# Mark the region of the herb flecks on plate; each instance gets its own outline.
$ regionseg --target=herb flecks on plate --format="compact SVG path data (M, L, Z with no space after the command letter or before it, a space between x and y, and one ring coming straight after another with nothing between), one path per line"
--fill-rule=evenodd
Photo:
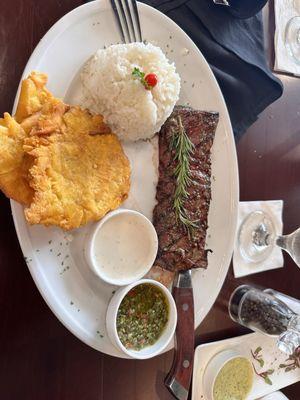
M180 116L177 116L176 120L176 125L174 126L172 139L170 143L170 148L175 151L174 160L178 163L174 171L174 175L176 179L176 188L174 196L174 203L173 205L177 220L181 222L190 235L192 235L194 229L198 227L198 221L193 221L189 219L184 204L189 195L188 188L192 182L190 166L190 159L194 151L194 145L189 138L185 130Z
M117 313L117 331L121 342L127 349L140 350L145 347L152 345L158 340L166 326L169 312L166 298L161 290L150 284L141 284L129 291L122 301Z

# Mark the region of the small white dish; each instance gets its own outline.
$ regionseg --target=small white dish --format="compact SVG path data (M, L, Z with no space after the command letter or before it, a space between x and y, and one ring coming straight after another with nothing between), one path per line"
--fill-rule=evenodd
M268 377L272 380L272 385L268 384L259 376L254 373L253 389L246 400L254 400L262 397L295 383L300 381L300 370L298 368L287 373L284 368L279 368L280 364L285 364L287 356L278 349L277 344L277 338L269 336L256 332L219 341L203 344L197 347L195 351L194 362L192 390L192 400L209 400L205 393L203 376L209 362L219 353L229 349L233 349L243 356L250 359L253 363L258 372L265 371L269 369L274 369L274 373ZM258 347L262 348L261 354L264 361L264 366L260 367L259 363L253 358L251 352L254 352Z
M156 257L158 246L158 240L156 231L149 219L137 211L125 209L119 209L109 213L99 222L93 226L87 237L85 244L85 257L90 267L96 275L109 284L121 286L127 285L140 279L151 269Z
M113 296L108 307L106 317L106 326L108 335L113 345L131 358L140 359L146 359L151 358L161 353L169 344L174 334L177 322L177 311L174 299L169 291L165 286L158 282L150 279L143 279L125 287L119 288ZM165 328L161 335L155 343L140 350L131 350L126 348L120 341L117 331L117 316L118 310L122 301L129 291L135 287L142 284L150 284L160 289L166 297L169 309L169 317Z
M205 399L210 400L214 400L213 392L216 379L222 368L230 361L236 358L241 358L246 359L249 363L252 368L251 362L242 354L238 351L234 349L229 349L220 352L213 357L208 363L203 375L203 386L205 395ZM252 386L250 391L252 390L253 384L252 380Z

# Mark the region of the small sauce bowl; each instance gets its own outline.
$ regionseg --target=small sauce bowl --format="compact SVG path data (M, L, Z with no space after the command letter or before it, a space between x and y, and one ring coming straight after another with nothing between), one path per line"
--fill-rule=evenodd
M142 214L133 210L123 209L119 209L109 213L100 221L94 225L87 237L84 250L86 259L90 267L95 274L107 283L120 286L127 285L140 279L149 271L155 260L158 247L158 240L156 231L152 223Z
M247 399L253 387L254 373L252 365L248 358L239 353L236 349L228 349L220 352L213 356L207 365L203 375L203 384L205 399L210 400L216 400L214 396L214 390L217 379L222 369L231 361L240 359L247 364L247 372L251 371L251 377L248 383L247 391L245 391L243 399ZM236 376L236 371L232 371L231 377L232 383ZM226 382L226 389L230 383L227 379ZM235 381L235 387L237 387L237 381Z
M111 299L107 310L106 319L106 326L109 337L113 345L127 356L136 359L146 359L154 357L163 351L168 345L173 337L177 322L177 311L174 299L168 289L160 283L151 279L143 279L139 281L118 289ZM165 297L166 302L168 306L168 320L161 334L154 344L144 347L140 350L128 349L122 343L119 337L117 327L117 317L119 308L126 295L134 288L144 284L149 284L159 289Z

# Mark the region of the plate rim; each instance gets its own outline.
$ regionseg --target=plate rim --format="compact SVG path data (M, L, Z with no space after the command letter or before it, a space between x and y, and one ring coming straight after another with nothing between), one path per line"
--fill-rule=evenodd
M231 189L231 228L229 244L230 250L223 257L222 263L223 267L216 278L216 295L211 297L208 302L209 304L205 316L207 316L219 294L227 275L234 246L234 240L237 223L239 195L239 180L237 154L233 132L227 107L222 93L218 83L208 63L200 50L189 36L170 18L153 7L138 1L138 7L147 9L165 19L178 31L189 40L191 45L206 66L211 79L215 86L224 111L223 116L225 130L227 131L227 145L232 157L230 176L232 182ZM22 74L16 94L13 107L13 113L15 112L20 91L21 83L24 78L32 68L30 67L36 59L38 60L55 39L65 31L64 22L68 21L69 25L80 19L90 11L91 13L95 10L104 10L107 8L108 0L95 0L79 6L70 11L53 24L37 44L26 64ZM69 320L62 317L58 311L60 307L57 299L53 295L50 303L47 293L48 291L41 282L41 273L39 269L35 267L37 262L34 256L32 262L27 266L36 286L47 305L62 324L72 333L84 343L98 351L105 352L99 349L97 341L88 341L84 335L77 331ZM18 219L18 210L21 206L13 200L10 200L11 208L14 224L18 239L23 255L29 252L33 253L34 249L28 235L21 235L24 226L26 226L26 221ZM195 309L195 316L201 312L200 308L197 312ZM198 328L202 321L194 328ZM85 9L85 13L81 12Z

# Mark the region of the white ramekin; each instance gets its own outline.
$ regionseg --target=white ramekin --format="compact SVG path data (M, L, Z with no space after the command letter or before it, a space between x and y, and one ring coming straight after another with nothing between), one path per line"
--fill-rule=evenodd
M113 345L131 358L140 359L146 359L154 357L164 350L171 340L174 334L177 322L177 309L173 297L167 288L159 282L149 279L143 279L125 287L119 288L113 296L108 307L106 317L106 324L108 335ZM116 324L118 309L123 299L130 290L141 284L150 284L159 288L164 294L168 303L169 309L169 318L166 326L162 334L158 339L155 344L146 347L138 351L126 349L121 342L118 336Z
M156 231L150 220L142 214L134 210L122 209L117 209L117 210L110 212L97 223L93 225L85 240L84 253L88 264L94 273L104 281L110 284L120 286L127 285L140 279L150 270L156 258L158 246L158 240ZM146 229L148 239L150 243L151 251L146 254L143 262L137 273L126 278L117 279L106 274L101 268L97 268L97 264L95 260L95 240L96 236L106 222L119 214L133 215L139 219Z
M219 352L215 355L209 362L206 367L203 376L203 386L205 398L207 400L214 400L213 395L213 391L215 382L218 375L223 366L233 359L238 358L247 358L243 355L239 353L236 349L230 349ZM249 360L250 366L251 364ZM253 387L253 381L252 384Z

